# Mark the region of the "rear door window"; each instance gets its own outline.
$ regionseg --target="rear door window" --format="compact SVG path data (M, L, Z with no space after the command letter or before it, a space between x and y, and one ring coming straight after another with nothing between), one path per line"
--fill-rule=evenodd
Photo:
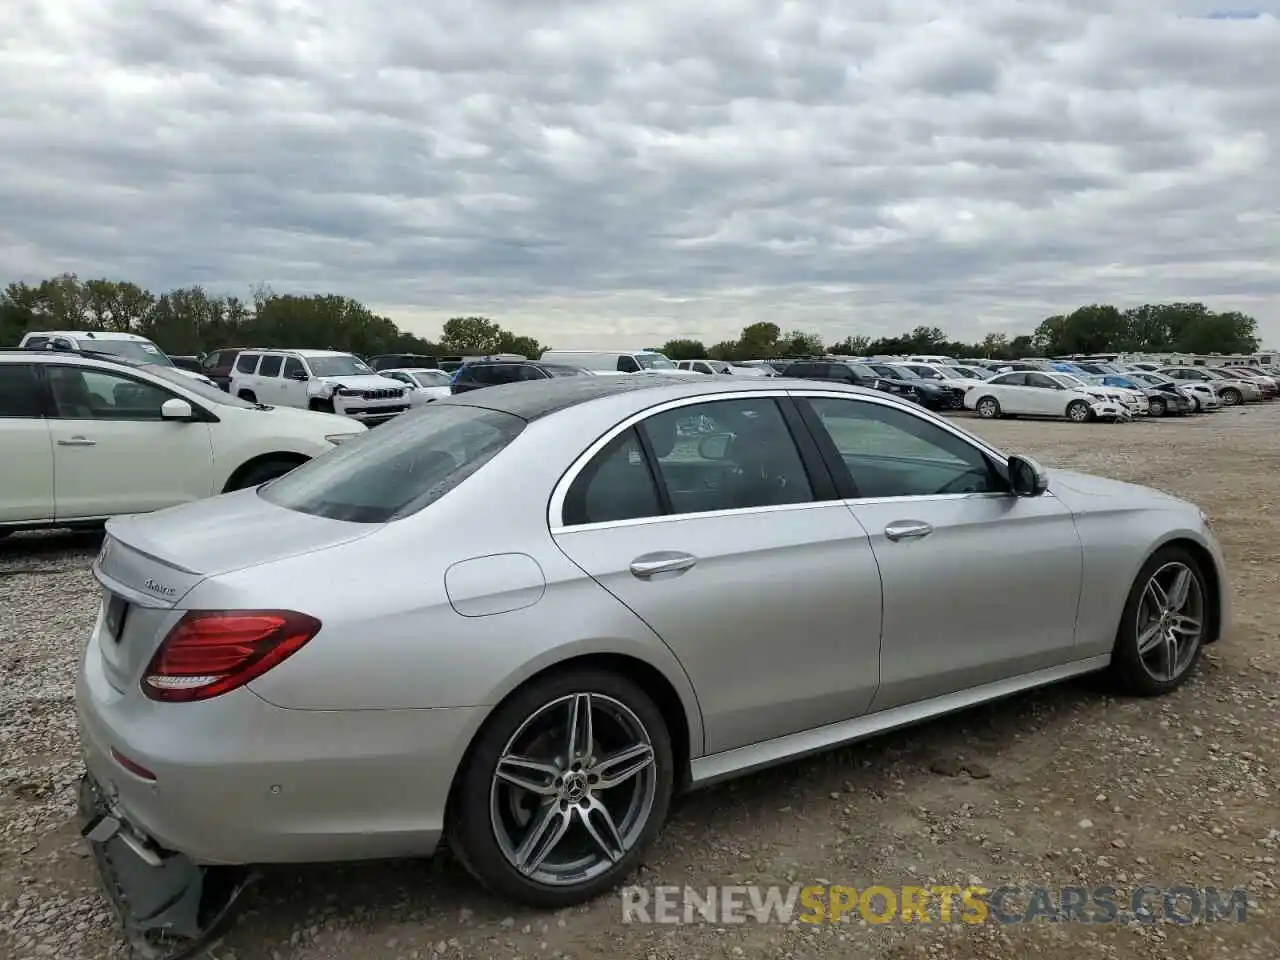
M281 369L283 358L279 355L266 355L262 358L258 372L258 375L266 377L277 377Z
M17 419L38 419L43 417L43 391L33 365L24 364L0 364L0 419L10 418Z
M473 407L438 404L416 416L397 419L308 462L260 488L259 495L278 506L315 516L360 523L384 523L415 513L454 489L506 448L526 426L525 420L508 413Z
M259 356L258 354L253 354L241 353L236 362L235 368L236 372L244 374L252 374L256 368Z

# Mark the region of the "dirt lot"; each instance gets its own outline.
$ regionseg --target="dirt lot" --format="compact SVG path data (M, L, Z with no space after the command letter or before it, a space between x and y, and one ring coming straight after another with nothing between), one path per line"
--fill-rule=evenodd
M1112 884L1125 891L1141 884L1247 887L1253 899L1246 922L1205 925L962 924L624 925L616 898L553 916L519 911L484 896L457 865L446 860L272 871L252 895L248 911L211 956L247 960L386 960L436 957L776 957L899 960L910 958L1273 958L1280 956L1280 916L1276 901L1280 847L1280 590L1280 518L1273 506L1280 469L1280 403L1197 418L1113 426L1003 422L974 424L1005 450L1029 453L1046 463L1148 484L1195 501L1209 513L1231 560L1237 617L1234 633L1204 658L1197 676L1173 696L1157 702L1114 699L1094 680L1043 691L690 796L681 803L636 882L698 886L741 883L954 884ZM0 957L104 958L122 955L72 825L72 784L79 773L70 696L78 643L90 627L97 599L87 568L98 543L93 537L21 536L0 548Z

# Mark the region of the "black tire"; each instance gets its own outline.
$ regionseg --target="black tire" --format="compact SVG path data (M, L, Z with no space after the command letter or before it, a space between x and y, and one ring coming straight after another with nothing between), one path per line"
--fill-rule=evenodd
M1002 413L1000 405L996 397L984 396L977 401L975 405L975 412L980 418L987 419L998 419Z
M231 492L255 487L283 475L301 464L298 460L281 457L262 460L239 472L229 480L223 492Z
M473 742L455 781L446 831L450 849L481 884L496 895L539 909L558 909L584 903L618 886L630 875L661 828L669 808L674 782L674 759L668 729L660 710L635 683L615 673L588 667L551 674L520 688L494 710ZM491 791L499 759L510 741L532 716L559 699L586 692L617 700L642 722L653 750L654 792L648 817L631 848L604 872L582 883L543 884L522 874L509 862L498 841L491 816Z
M1163 399L1153 398L1149 402L1149 415L1153 417L1163 417L1167 411Z
M1073 422L1080 423L1088 422L1094 418L1094 414L1088 403L1082 400L1075 400L1070 403L1066 409L1065 414L1067 418Z
M1208 630L1208 617L1217 607L1197 558L1184 548L1173 544L1156 551L1140 570L1131 589L1123 610L1110 667L1112 677L1123 691L1132 695L1147 697L1165 695L1180 686L1193 671L1200 657ZM1181 564L1191 571L1202 598L1204 607L1201 630L1189 658L1172 679L1155 677L1144 663L1139 647L1138 619L1145 591L1154 574L1172 564Z
M1202 405L1198 398L1193 394L1189 396L1191 407L1189 411L1190 414L1198 414L1202 412Z
M313 399L309 400L308 408L313 411L327 413L333 413L335 412L332 400Z
M256 395L254 391L242 389L238 392L237 396L241 399L251 403L256 403L257 401Z
M1234 406L1243 404L1244 398L1241 391L1234 387L1230 387L1223 390L1221 394L1221 398L1224 404L1228 406Z

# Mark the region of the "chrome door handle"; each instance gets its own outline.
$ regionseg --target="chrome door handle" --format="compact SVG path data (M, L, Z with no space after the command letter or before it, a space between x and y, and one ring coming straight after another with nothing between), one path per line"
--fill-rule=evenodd
M630 571L636 578L647 579L664 573L681 573L690 569L696 564L698 558L686 553L664 551L645 555L637 558L630 564Z
M96 445L96 441L80 436L75 436L68 439L61 439L56 442L63 446L92 446Z
M889 524L884 531L886 537L890 540L896 542L906 539L919 539L927 536L934 531L932 525L926 522L910 520L901 520Z

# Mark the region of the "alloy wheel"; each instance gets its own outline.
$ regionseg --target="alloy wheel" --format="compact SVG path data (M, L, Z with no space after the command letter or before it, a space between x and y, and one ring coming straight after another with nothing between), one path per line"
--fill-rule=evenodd
M1091 411L1087 404L1081 401L1075 401L1069 407L1067 413L1069 418L1073 421L1079 423L1085 422L1089 419Z
M1194 660L1204 635L1206 607L1204 594L1200 581L1190 567L1179 561L1171 561L1158 568L1150 577L1138 604L1136 624L1137 652L1142 665L1151 678L1162 683L1169 683L1180 677Z
M654 811L658 780L654 746L650 734L634 711L618 700L600 693L579 692L557 698L537 710L511 735L497 762L490 790L490 819L498 847L510 866L530 881L551 886L581 885L609 871L639 842Z

